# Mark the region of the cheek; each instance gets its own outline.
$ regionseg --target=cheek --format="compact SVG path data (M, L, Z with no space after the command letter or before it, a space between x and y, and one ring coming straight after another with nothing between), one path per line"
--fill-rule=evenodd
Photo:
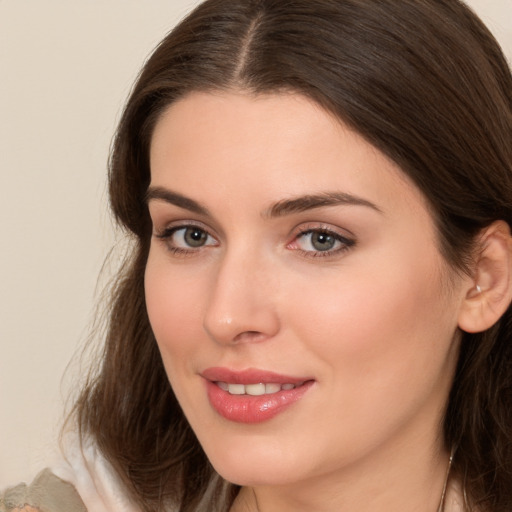
M380 258L377 265L347 266L324 282L316 280L303 281L299 289L295 288L293 296L286 298L290 305L289 316L294 318L296 336L308 344L308 348L327 361L333 370L333 379L343 379L357 387L373 383L383 385L388 382L404 381L419 370L425 370L425 365L431 362L433 371L440 365L448 350L456 328L456 310L444 300L437 258L427 258L423 261L436 262L429 265L421 262L421 258L412 258L401 253L405 261L400 261L400 253Z
M326 410L320 407L311 415L322 419L319 431L325 431L324 435L351 439L351 447L341 447L351 452L370 447L406 424L421 413L426 425L441 410L449 387L455 359L454 352L450 350L456 329L455 308L446 307L448 301L440 299L439 272L434 273L424 266L419 273L414 267L407 271L397 263L394 268L382 268L374 273L369 269L363 274L350 272L325 284L306 282L287 299L290 305L289 318L294 318L294 338L300 340L308 355L308 361L322 362L319 382L328 403L340 405Z
M195 335L202 325L201 296L204 296L197 274L185 274L166 262L154 257L150 253L145 274L145 292L147 309L150 323L166 366L173 360L172 355L180 356L193 349L198 342L199 337Z

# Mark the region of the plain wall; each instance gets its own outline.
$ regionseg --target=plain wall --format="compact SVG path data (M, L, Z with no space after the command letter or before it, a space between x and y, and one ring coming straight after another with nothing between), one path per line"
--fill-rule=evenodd
M197 1L193 0L22 0L0 0L0 217L1 221L0 314L0 487L31 478L56 456L58 431L62 420L65 400L77 366L69 367L66 379L62 380L67 364L86 339L98 293L96 283L104 258L116 240L108 214L105 179L109 144L127 94L144 59L163 36ZM493 31L512 61L512 0L473 0L469 2Z

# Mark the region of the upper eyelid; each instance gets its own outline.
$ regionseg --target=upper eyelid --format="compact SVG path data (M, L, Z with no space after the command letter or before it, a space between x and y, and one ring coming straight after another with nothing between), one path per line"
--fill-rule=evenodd
M313 231L322 231L336 235L346 239L355 239L356 235L346 228L342 228L338 226L334 226L330 223L318 222L310 222L302 223L295 227L292 232L292 235L296 236L307 233Z
M182 213L169 212L167 209L160 211L151 212L151 208L149 208L150 219L154 230L162 231L176 227L185 226L195 226L199 227L218 240L219 240L224 236L224 232L221 227L212 222L209 217L204 220L200 220L201 214L197 214L197 216L188 217ZM155 200L149 204L159 202Z
M219 223L218 224L213 216L208 210L200 211L188 211L184 212L184 207L176 204L167 202L157 197L149 200L147 204L149 212L153 225L156 224L154 217L158 218L161 215L158 211L152 214L151 211L154 207L159 209L163 206L165 209L161 214L163 217L170 213L169 217L182 217L178 220L169 222L169 224L182 222L185 224L198 225L202 227L211 234L216 233L221 237L226 238L226 234ZM301 220L292 231L294 231L301 225L315 225L310 229L323 229L337 233L341 236L356 237L349 229L339 227L332 223L318 220L309 221ZM298 211L297 215L301 217L305 215L311 216L312 210L317 212L321 217L321 212L323 208L331 209L334 205L322 205L303 211ZM275 217L269 216L268 221L279 221L289 216L288 214L283 216L279 215ZM168 206L179 209L177 213L168 212ZM198 217L205 219L200 221ZM192 215L188 219L187 215ZM376 208L377 211L381 211Z
M357 237L350 230L329 223L319 222L305 222L307 223L302 223L295 227L292 233L291 239L287 245L296 241L299 237L317 232L325 233L334 237L335 238L346 247L352 247L356 245L357 241ZM332 252L337 252L334 249ZM331 252L331 251L326 251L326 253Z
M161 222L161 228L157 229L158 222L153 222L153 229L160 232L172 230L177 230L181 228L193 227L197 227L204 231L215 238L218 238L212 233L212 229L204 223L200 221L194 220L176 220L178 221Z
M342 234L337 231L329 229L317 228L311 228L309 229L301 230L293 236L292 242L305 235L309 235L317 232L324 233L328 235L332 236L340 242L347 246L353 246L356 242L355 238L351 236L350 237Z

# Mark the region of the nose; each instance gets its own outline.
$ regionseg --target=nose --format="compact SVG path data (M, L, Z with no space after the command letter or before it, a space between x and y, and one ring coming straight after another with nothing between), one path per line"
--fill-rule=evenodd
M276 335L280 328L279 316L277 310L277 297L276 288L278 280L270 262L264 262L262 258L252 257L233 252L232 254L225 254L212 278L209 299L204 317L204 328L211 339L220 344L229 345L240 343L259 342L272 338Z

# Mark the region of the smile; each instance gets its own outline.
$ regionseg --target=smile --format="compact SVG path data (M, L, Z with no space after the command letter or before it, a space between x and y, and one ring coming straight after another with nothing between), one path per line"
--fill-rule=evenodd
M305 382L296 383L298 384L287 383L283 384L275 383L270 383L244 384L220 382L214 383L221 389L232 395L245 395L258 396L278 393L280 391L287 391L302 386Z
M232 422L249 424L265 422L273 418L301 400L316 381L311 378L286 376L263 370L251 369L236 371L226 368L217 367L208 369L201 373L205 383L208 400L213 410L223 418Z

